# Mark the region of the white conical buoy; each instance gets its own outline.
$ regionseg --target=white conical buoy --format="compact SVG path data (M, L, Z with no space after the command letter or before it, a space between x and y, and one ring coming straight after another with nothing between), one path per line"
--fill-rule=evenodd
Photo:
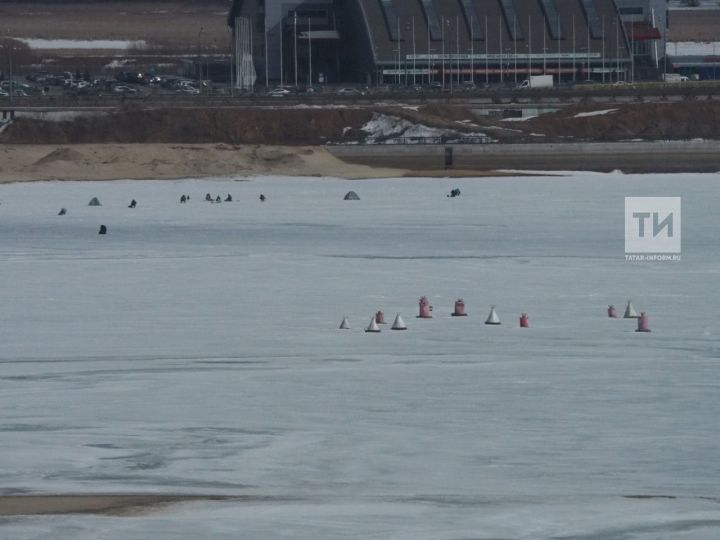
M400 314L401 313L398 313L395 318L395 319L391 328L393 330L407 330L407 327L404 322Z
M627 306L624 314L624 318L639 318L639 316L637 312L632 304L631 300L628 300Z
M365 332L372 333L378 333L381 331L378 325L377 324L375 316L374 315L371 319L370 323L366 329L365 328Z
M485 324L490 325L500 325L501 323L499 317L496 312L495 307L496 306L491 306L491 309L488 317L486 321L485 320Z
M349 320L347 316L344 316L344 317L339 327L339 329L349 329L351 328L349 322Z

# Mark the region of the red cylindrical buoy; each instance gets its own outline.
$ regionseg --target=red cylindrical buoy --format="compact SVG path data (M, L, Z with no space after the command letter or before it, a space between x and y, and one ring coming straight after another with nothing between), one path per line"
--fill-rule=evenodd
M419 314L417 318L432 318L430 313L432 309L426 296L422 296L419 301Z
M523 328L528 328L529 326L529 318L527 314L526 313L522 313L520 317L520 327Z
M610 305L609 304L607 313L609 318L617 318L617 313L616 309L614 305Z
M649 320L647 315L645 312L641 312L640 316L638 319L638 327L636 331L637 332L650 332L649 325Z
M377 311L376 316L376 323L379 324L386 324L385 320L384 319L384 315L382 311Z
M468 316L465 312L465 305L463 299L459 299L455 301L454 310L454 312L450 315L455 316Z

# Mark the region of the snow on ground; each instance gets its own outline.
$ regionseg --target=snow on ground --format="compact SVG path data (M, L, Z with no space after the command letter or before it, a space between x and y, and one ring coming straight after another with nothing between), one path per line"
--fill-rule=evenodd
M538 115L533 115L529 116L504 118L500 120L503 122L524 122L532 119L537 118Z
M15 38L13 38L26 44L32 49L56 50L65 49L105 49L109 50L114 49L123 50L133 48L145 48L146 42L141 40L137 41L115 40L82 40L60 39Z
M666 51L669 56L707 56L720 54L720 42L666 42Z
M374 113L372 119L362 126L360 129L367 133L367 142L372 143L381 143L390 140L400 138L424 138L449 137L459 138L465 136L473 136L484 137L485 133L462 133L454 130L448 129L435 128L415 123L409 121L395 116L378 113Z
M248 501L185 504L157 514L131 517L62 516L3 518L0 536L17 540L48 538L112 540L234 538L356 538L431 539L492 538L715 539L720 533L720 482L718 297L717 175L575 175L559 178L333 180L270 178L239 182L225 180L141 182L32 183L0 186L0 365L0 479L3 491L227 493L248 496ZM675 263L630 263L623 255L624 196L682 196L683 260ZM634 333L635 321L606 319L607 303L622 309L627 298L650 315L651 334ZM409 330L364 334L362 328L378 308L389 318L402 311ZM433 320L414 319L421 294L434 304ZM449 317L454 299L464 297L469 318ZM235 203L202 203L205 193L234 195ZM492 303L504 323L496 328L482 325ZM519 313L529 312L531 329L518 329ZM344 313L351 317L352 331L336 329ZM358 192L361 201L342 201L349 188ZM460 198L445 197L454 186L463 190ZM190 204L177 204L181 194L191 194ZM108 225L108 236L97 235L99 224ZM103 207L86 206L97 195Z
M21 118L27 118L37 120L52 122L59 122L72 121L78 118L86 118L107 116L108 112L87 110L85 111L43 111L39 112L29 111L20 111L16 112L16 117Z
M605 115L610 114L619 110L615 108L613 109L608 109L577 113L571 118L582 118L596 116L601 116Z

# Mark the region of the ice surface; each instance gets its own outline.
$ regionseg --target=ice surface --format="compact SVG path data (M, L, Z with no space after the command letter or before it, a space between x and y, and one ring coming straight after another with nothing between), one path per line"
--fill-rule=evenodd
M258 498L251 502L189 503L156 515L127 518L78 516L7 518L0 522L0 537L13 539L382 538L407 539L509 538L714 539L720 534L719 344L718 333L720 250L717 240L718 175L577 174L547 178L374 180L288 179L13 184L0 186L0 412L0 482L4 492L152 492L234 494ZM681 196L683 200L683 257L681 262L630 263L623 256L624 196ZM622 309L627 298L650 315L651 334L635 334L635 321L606 319L607 303ZM403 314L408 331L365 334L364 325L376 310ZM415 319L421 294L434 304L433 320ZM233 195L235 203L203 203L204 193ZM482 325L491 304L496 305L503 326ZM455 298L464 298L469 317L450 318ZM352 331L336 329L344 313L350 317ZM521 312L530 314L530 329L517 328ZM361 201L342 201L349 188L358 192ZM444 196L455 186L463 191L458 199ZM108 226L107 236L96 234L100 223ZM97 195L103 207L86 206ZM177 204L189 192L190 203Z

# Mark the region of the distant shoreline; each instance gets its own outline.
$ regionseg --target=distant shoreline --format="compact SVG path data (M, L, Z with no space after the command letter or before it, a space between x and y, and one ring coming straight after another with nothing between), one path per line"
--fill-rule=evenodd
M11 144L0 145L0 183L67 180L72 181L180 179L217 177L240 178L263 176L333 177L347 179L419 177L469 177L534 176L570 171L649 173L720 172L720 141L674 141L669 142L496 144L470 145L370 145L300 146L158 143L41 145ZM448 146L453 148L452 166L445 168L445 151Z

